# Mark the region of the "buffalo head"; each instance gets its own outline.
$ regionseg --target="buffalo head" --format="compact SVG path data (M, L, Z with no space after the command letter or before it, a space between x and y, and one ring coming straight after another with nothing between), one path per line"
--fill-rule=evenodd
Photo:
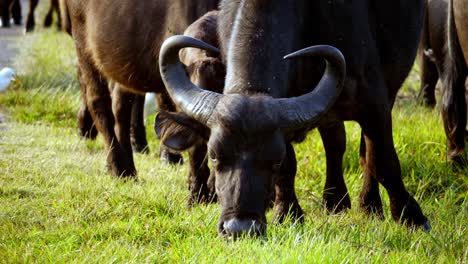
M336 48L329 46L315 46L290 54L284 58L290 58L308 55L323 57L327 62L325 73L316 88L310 93L295 98L274 98L266 94L222 94L202 89L190 82L179 59L179 50L189 47L203 49L212 52L219 51L210 45L195 39L183 36L174 36L165 41L160 52L160 69L163 80L171 97L181 110L210 129L208 144L208 153L215 175L216 191L222 210L219 222L219 232L234 237L244 233L253 234L262 234L266 227L265 212L269 204L275 181L286 155L286 132L316 125L323 114L327 112L341 92L345 73L345 62L342 54Z

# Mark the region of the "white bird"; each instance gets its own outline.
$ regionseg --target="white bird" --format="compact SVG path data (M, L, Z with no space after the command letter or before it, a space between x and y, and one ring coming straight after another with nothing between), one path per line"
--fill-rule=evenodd
M157 102L156 101L155 94L153 93L146 93L145 95L144 114L145 121L147 117L158 110Z
M0 71L0 92L3 92L8 87L11 82L11 81L15 80L15 72L13 69L6 67Z

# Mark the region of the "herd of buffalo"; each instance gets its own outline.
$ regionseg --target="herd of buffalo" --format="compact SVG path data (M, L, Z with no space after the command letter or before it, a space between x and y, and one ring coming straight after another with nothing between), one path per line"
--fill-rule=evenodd
M441 108L449 149L449 157L457 164L466 165L467 113L465 82L468 72L468 0L360 0L354 1L332 0L321 1L221 0L148 0L135 2L131 0L52 0L51 10L61 14L61 26L74 40L78 60L77 75L81 86L82 104L78 114L80 135L94 139L98 132L103 136L108 153L107 166L114 176L136 178L132 151L147 151L142 112L145 92L156 92L160 110L155 120L154 128L161 142L160 157L169 162L182 163L181 150L189 152L189 204L216 200L221 206L218 233L228 236L263 234L266 229L266 211L274 201L274 220L281 222L288 216L301 222L303 213L296 196L294 186L297 164L292 142L302 142L309 131L317 127L325 148L327 167L323 200L328 212L339 212L352 207L343 175L343 157L346 147L345 121L354 120L361 126L360 164L363 170L363 183L358 205L367 213L383 217L382 201L379 192L379 183L388 191L392 218L409 226L430 229L429 223L417 202L406 189L402 181L400 164L393 142L391 112L399 89L412 67L419 48L421 73L421 86L425 104L435 106L435 87L439 78L443 92ZM11 12L15 23L22 23L18 16L19 0L0 0L2 26L9 26ZM34 8L39 0L31 0L26 31L34 29ZM47 18L45 24L50 25L51 19Z

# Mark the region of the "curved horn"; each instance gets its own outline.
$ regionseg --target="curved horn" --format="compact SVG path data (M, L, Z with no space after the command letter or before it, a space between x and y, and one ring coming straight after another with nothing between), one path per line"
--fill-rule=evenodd
M319 45L306 48L290 54L284 57L286 59L307 56L323 57L326 61L326 70L319 83L312 92L298 97L273 99L274 109L279 109L279 123L282 128L299 128L305 125L311 126L315 126L319 120L331 107L341 93L346 73L346 64L343 54L337 48L326 45Z
M201 123L206 124L222 95L214 92L204 90L193 84L189 79L179 58L179 51L184 48L197 48L209 51L215 53L219 53L218 49L202 41L186 36L179 35L168 38L163 44L160 51L159 62L161 76L163 81L170 96L176 105L184 112Z

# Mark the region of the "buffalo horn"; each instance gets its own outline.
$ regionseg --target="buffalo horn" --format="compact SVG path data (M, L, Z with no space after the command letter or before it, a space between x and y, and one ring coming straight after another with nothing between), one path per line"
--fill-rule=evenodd
M179 51L184 48L197 48L209 51L216 54L220 52L218 49L204 42L187 36L178 35L168 38L163 44L160 51L159 63L162 79L170 96L181 110L193 118L204 124L206 124L222 95L217 93L201 89L190 81L179 58Z
M273 109L278 109L279 120L278 120L280 127L287 129L293 129L307 126L311 127L315 126L320 119L332 106L340 94L342 90L346 72L346 64L343 54L335 47L323 45L309 47L295 52L283 57L287 59L306 56L323 57L326 61L326 67L325 72L320 81L313 91L298 97L288 98L272 99Z

